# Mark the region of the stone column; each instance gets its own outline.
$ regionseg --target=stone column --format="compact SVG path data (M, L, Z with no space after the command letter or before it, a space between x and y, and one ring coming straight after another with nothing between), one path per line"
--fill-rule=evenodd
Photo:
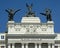
M51 48L51 44L49 42L48 44L48 48Z
M41 43L39 43L39 48L41 48Z
M37 43L35 43L35 48L37 48Z
M8 44L8 48L11 48L11 46L12 45Z
M24 48L24 43L22 43L22 48Z
M28 43L26 43L26 48L28 48Z
M55 48L54 45L55 44L52 44L52 48Z
M13 48L15 48L15 44L13 42L12 47Z

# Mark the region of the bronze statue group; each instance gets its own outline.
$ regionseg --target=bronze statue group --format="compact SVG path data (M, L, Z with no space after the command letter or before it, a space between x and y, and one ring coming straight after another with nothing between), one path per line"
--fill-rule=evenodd
M7 9L5 10L8 14L9 19L7 20L12 21L13 21L13 18L16 13L22 9L19 9L15 11L13 10L15 9ZM52 21L51 14L51 10L47 8L46 10L45 8L45 13L40 13L40 14L45 16L47 20L48 21ZM28 8L28 13L26 14L31 15L33 16L31 17L35 17L34 13L32 12L32 8L33 4L29 5L26 3L26 7ZM31 16L27 16L25 17L29 17Z

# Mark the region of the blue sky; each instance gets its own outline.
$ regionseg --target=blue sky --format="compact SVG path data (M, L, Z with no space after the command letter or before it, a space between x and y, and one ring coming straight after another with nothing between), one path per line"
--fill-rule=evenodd
M60 32L60 0L0 0L0 32L5 32L7 30L8 16L7 12L4 10L10 8L17 10L17 9L21 9L21 11L17 12L14 17L14 21L16 22L20 22L22 17L26 14L27 10L26 5L26 3L30 4L33 3L33 10L36 14L36 16L40 18L42 22L46 22L46 18L38 13L44 12L45 7L46 8L50 8L52 11L51 16L52 14L52 19L54 22L54 31L58 33Z

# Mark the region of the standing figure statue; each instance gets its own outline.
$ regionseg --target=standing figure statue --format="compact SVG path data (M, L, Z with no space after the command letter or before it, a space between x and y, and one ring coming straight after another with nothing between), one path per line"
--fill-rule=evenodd
M26 7L27 7L29 12L27 13L30 15L34 14L32 12L32 8L33 4L29 5L26 3Z
M47 21L52 21L51 14L51 10L47 8L45 11L45 13L39 13L41 14L45 16L46 16Z
M9 21L12 21L13 20L13 16L19 11L22 9L19 9L15 11L12 9L7 9L4 11L8 12Z
M26 6L28 10L28 12L26 16L27 17L35 17L35 13L33 11L32 13L32 8L33 4L29 5L26 3Z

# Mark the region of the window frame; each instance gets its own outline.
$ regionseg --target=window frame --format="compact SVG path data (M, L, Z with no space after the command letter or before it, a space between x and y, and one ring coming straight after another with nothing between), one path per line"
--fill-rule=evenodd
M4 35L1 35L1 39L4 39Z

